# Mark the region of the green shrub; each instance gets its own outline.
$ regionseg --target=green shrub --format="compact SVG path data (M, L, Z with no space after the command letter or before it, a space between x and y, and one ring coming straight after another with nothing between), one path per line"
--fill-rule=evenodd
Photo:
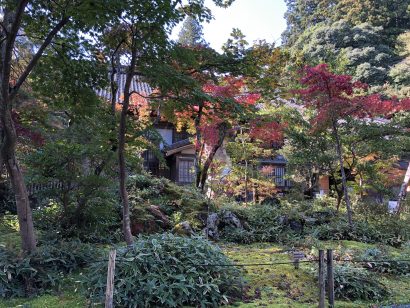
M78 242L56 242L39 246L35 253L22 257L8 250L0 249L0 297L4 298L17 297L23 297L37 295L51 289L60 287L65 274L69 273L94 261L97 256L97 252L92 246Z
M92 198L88 201L88 205L81 214L81 222L78 224L77 217L76 208L72 205L64 212L59 204L54 201L50 200L47 205L39 208L33 211L34 221L37 229L42 231L46 234L51 234L51 238L59 238L66 240L78 239L83 242L96 243L107 243L118 242L120 239L119 233L121 233L121 220L119 204L115 203L109 199L103 201L98 198Z
M221 233L221 238L227 241L246 244L256 242L274 242L279 241L279 237L284 228L280 221L280 212L276 206L268 205L253 205L248 207L244 207L239 205L229 205L220 210L220 214L224 211L231 211L243 222L245 229L240 229L228 227L224 228Z
M115 282L114 305L120 307L180 307L184 305L190 305L200 307L217 307L231 299L237 295L240 281L238 270L234 267L222 266L206 266L206 264L231 264L228 258L223 254L219 248L202 238L194 238L178 237L171 234L163 234L146 237L140 237L133 246L122 248L117 251L117 260L115 270ZM103 301L106 284L106 261L102 264L93 264L89 272L87 283L89 295L94 303Z
M370 270L370 271L379 273L383 274L387 274L399 276L406 275L410 274L410 261L406 261L394 260L394 258L384 253L380 250L376 248L372 248L364 251L360 258L362 260L369 260L364 265L366 269ZM404 256L400 259L406 259L409 257Z
M383 234L376 228L368 223L359 221L354 223L353 228L350 227L347 221L343 218L339 218L335 217L335 218L332 222L327 224L323 224L319 226L315 226L312 232L313 236L320 240L351 240L363 242L368 243L372 243L381 242L383 239Z
M335 289L335 296L340 299L351 300L366 300L379 301L387 297L389 293L386 287L382 284L371 274L364 269L360 268L356 268L346 264L344 265L335 265L334 269Z

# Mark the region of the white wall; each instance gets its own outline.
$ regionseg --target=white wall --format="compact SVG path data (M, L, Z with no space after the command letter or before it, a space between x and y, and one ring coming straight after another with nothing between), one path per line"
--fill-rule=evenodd
M173 130L171 129L157 129L158 133L160 134L164 141L165 145L169 145L172 144L173 132ZM161 151L163 149L164 145L161 141L160 147Z

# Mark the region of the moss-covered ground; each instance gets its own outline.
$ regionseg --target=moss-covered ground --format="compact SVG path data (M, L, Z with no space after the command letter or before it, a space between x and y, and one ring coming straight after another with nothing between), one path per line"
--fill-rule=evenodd
M255 266L245 267L243 271L246 281L245 289L247 294L243 301L232 305L232 307L315 307L318 303L318 284L315 278L315 267L313 263L301 263L298 270L293 265L283 264L272 266ZM260 244L243 245L227 244L221 245L226 254L235 262L241 264L252 263L271 263L293 261L288 247L282 246L270 243L258 243ZM357 302L336 301L336 307L344 308L353 307L378 307L379 305L410 304L410 277L401 277L377 274L374 276L388 287L392 295L382 303L355 301ZM381 249L396 257L410 255L410 249L399 249L387 246L380 246L351 241L329 241L316 243L322 248L332 248L336 254L345 258L358 256L368 248L376 248ZM310 255L317 255L317 248L305 246L301 250Z
M243 268L243 273L246 280L243 289L245 295L242 302L235 303L230 307L317 307L318 295L318 288L314 273L315 267L313 263L302 263L297 271L292 264L283 264L272 266L252 266ZM67 277L60 291L28 299L12 299L6 300L0 299L0 308L17 307L47 308L62 307L66 308L87 307L87 302L81 290L81 285L78 283L80 272ZM248 263L264 263L287 262L292 260L289 247L271 243L260 243L248 245L226 244L219 244L223 250L233 262L241 264ZM350 241L324 241L311 244L307 241L302 247L298 248L308 255L317 255L317 247L335 249L335 254L346 258L360 255L364 251L369 248L377 248L383 250L392 256L410 258L410 247L399 249L388 246L373 245ZM410 304L410 277L402 277L374 274L390 289L391 295L384 303L364 302L356 302L336 301L336 307L375 307L374 304L390 305L395 304ZM12 249L19 249L20 241L15 225L2 223L0 230L0 246Z

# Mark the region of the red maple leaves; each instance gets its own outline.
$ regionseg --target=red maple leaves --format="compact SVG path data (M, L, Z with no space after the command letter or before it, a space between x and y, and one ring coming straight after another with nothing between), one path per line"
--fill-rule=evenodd
M330 122L350 116L359 118L390 117L400 111L410 111L410 98L399 100L395 98L388 100L383 99L381 95L377 94L368 95L365 93L368 88L367 84L362 83L358 81L353 81L352 77L348 75L340 75L329 72L327 64L321 64L314 67L305 67L304 74L300 81L306 88L296 91L301 96L305 106L314 108L317 112L314 120L314 124L316 128L327 126Z

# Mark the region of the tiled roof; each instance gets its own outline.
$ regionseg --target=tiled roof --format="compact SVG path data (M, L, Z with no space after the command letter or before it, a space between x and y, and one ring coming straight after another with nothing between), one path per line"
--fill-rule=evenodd
M153 91L149 84L141 80L141 77L137 76L134 76L131 83L130 92L134 91L139 93L145 96L149 96ZM126 72L115 73L114 78L116 81L118 86L118 90L116 96L116 103L122 103L125 84L126 78ZM96 91L97 95L111 102L111 90L109 85L106 89L101 89Z
M181 140L170 145L165 147L164 150L167 151L173 150L184 146L192 144L192 141L189 139L183 139L185 140Z
M269 159L263 159L263 158L259 160L260 163L271 164L286 164L287 162L285 158L281 155L277 155L276 157Z

